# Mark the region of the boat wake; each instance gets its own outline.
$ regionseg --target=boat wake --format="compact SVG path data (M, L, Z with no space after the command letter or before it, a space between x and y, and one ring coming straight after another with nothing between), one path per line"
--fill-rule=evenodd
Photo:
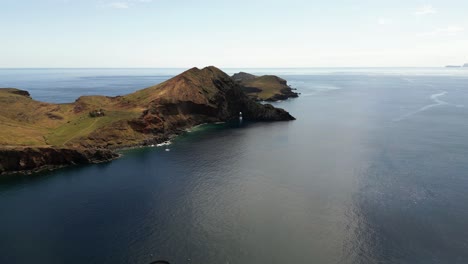
M449 105L457 107L464 107L464 105L454 105L440 99L440 97L441 97L447 94L447 93L448 92L444 91L439 93L433 94L429 97L434 103L422 107L415 111L405 114L400 117L393 120L394 122L398 122L406 119L412 116L425 111L434 107L436 107L444 105Z

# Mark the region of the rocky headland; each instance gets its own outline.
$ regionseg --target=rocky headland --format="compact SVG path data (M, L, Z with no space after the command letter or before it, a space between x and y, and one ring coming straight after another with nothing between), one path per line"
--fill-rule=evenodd
M110 97L106 96L82 96L72 103L64 104L55 104L36 101L32 99L27 91L11 88L0 89L0 174L16 172L29 173L44 169L51 169L76 164L97 163L111 160L118 157L116 150L128 147L161 143L191 127L205 123L220 122L238 119L241 111L244 120L257 121L286 121L295 119L288 112L270 105L256 102L244 92L244 87L216 67L211 66L201 69L193 68L163 83L123 96Z
M14 172L18 173L27 174L38 172L45 170L50 170L59 168L70 165L75 165L106 162L118 158L118 154L111 150L105 149L91 149L69 148L63 148L47 146L39 147L18 147L4 147L0 148L0 155L1 159L0 166L0 172L5 173L10 173Z
M240 72L233 75L232 78L241 85L243 90L248 96L257 101L274 101L285 100L285 99L298 97L298 93L294 92L292 88L287 84L287 81L279 77L272 75L256 76L248 73Z

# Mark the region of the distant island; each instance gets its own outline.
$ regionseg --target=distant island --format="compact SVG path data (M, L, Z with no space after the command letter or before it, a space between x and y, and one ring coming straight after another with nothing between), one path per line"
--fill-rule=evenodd
M46 169L52 169L68 165L104 162L119 157L115 150L128 147L163 143L175 135L180 134L188 128L201 124L239 119L240 114L244 120L259 121L281 121L294 120L294 117L284 110L256 102L244 92L245 87L217 68L211 66L201 69L193 68L160 84L123 96L110 97L106 96L82 96L72 103L62 104L55 104L36 101L32 99L27 91L11 88L0 88L0 174L16 172L28 173Z
M244 72L240 72L233 75L232 78L242 86L245 93L250 97L255 100L260 101L275 101L284 100L290 98L298 97L298 93L295 93L291 87L287 85L287 81L283 79L276 76L271 75L257 76Z
M468 67L468 63L463 64L465 65L450 65L444 66L447 68L457 68Z

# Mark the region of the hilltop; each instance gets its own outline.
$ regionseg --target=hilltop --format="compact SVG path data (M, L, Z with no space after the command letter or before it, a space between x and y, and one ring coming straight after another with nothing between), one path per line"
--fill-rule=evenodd
M214 66L201 69L193 68L163 83L127 95L114 97L102 96L82 96L72 103L62 104L52 104L33 100L27 91L11 88L0 89L0 172L30 170L45 167L80 163L105 161L116 157L112 150L133 146L160 143L190 127L205 123L225 121L239 118L240 111L245 120L258 121L274 121L293 120L294 118L287 112L269 105L263 105L253 101L243 92L242 87L229 76ZM65 152L70 159L57 159L52 156ZM36 163L30 160L31 153L34 153ZM48 153L41 157L40 153ZM10 156L7 163L6 155Z
M293 92L293 90L287 83L287 81L279 77L272 75L257 76L244 72L240 72L233 75L232 78L242 86L242 88L247 95L253 99L259 101L273 101L284 100L290 98L298 97L298 93Z

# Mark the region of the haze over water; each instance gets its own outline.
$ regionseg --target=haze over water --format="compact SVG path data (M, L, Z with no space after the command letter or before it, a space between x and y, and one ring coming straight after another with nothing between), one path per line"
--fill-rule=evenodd
M161 148L148 148L125 151L123 158L110 163L69 168L32 177L0 180L0 263L147 263L161 258L176 263L468 263L468 69L405 68L317 69L243 69L254 74L278 74L301 93L299 98L276 103L298 119L292 122L262 123L237 122L199 127L173 141L168 152ZM70 102L85 94L121 95L161 82L179 73L183 69L1 69L0 87L16 87L30 91L34 99L51 102ZM231 74L241 69L225 69Z

